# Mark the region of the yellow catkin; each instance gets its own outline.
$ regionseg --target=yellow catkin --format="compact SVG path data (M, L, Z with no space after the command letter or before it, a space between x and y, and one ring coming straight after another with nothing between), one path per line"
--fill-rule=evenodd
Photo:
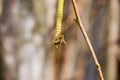
M55 37L58 37L60 35L61 31L62 20L63 14L63 10L64 0L58 0L58 4L57 13L56 26L56 32Z

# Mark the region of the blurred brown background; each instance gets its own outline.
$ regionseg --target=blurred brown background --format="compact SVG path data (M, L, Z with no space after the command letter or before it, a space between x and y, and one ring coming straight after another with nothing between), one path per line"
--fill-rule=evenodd
M97 74L96 68L91 57L90 52L80 31L77 24L74 22L75 16L73 8L70 0L65 0L64 7L64 12L62 28L62 34L64 34L67 45L63 45L58 49L53 48L52 40L55 33L55 25L57 4L57 0L0 0L0 80L99 80ZM103 73L105 80L120 80L120 23L120 0L76 0L80 15L85 29L91 41L96 53L96 55L101 65Z

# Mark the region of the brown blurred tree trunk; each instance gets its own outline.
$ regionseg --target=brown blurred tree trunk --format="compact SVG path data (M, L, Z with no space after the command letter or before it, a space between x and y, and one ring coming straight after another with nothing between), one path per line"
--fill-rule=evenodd
M112 1L114 0L110 0L109 6L110 8L110 12L108 20L109 19L108 25L109 23L108 30L108 43L107 58L107 72L106 70L107 74L107 79L105 80L117 80L117 68L118 70L117 63L117 58L118 50L118 46L117 42L119 37L119 28L120 30L119 21L120 23L119 18L119 14L120 16L119 11L119 0L116 0Z
M1 17L2 9L2 0L0 0L0 15Z
M0 80L5 80L5 67L4 58L2 50L3 48L1 38L2 38L1 33L1 29L0 32Z
M17 47L16 43L17 33L17 29L18 23L17 25L18 21L17 23L18 16L19 6L18 8L19 4L19 0L3 0L2 5L3 5L2 8L3 12L2 10L1 24L0 29L1 38L0 42L1 41L0 43L2 44L2 49L1 47L2 51L1 49L2 54L4 54L4 58L6 66L5 69L2 70L5 70L4 76L5 74L5 79L3 80L12 80L16 78L16 70L15 65L16 61L15 63L14 60L16 56L15 56ZM3 65L4 67L4 64Z
M94 49L96 53L96 55L98 59L99 63L100 62L102 68L102 72L104 68L102 67L104 67L102 62L104 62L104 57L101 56L104 56L103 52L104 54L105 42L105 36L106 38L105 33L106 33L107 17L106 17L108 14L108 8L109 4L107 3L110 1L106 0L92 0L91 9L89 17L90 29L90 39L92 43ZM94 61L90 59L90 61L88 65L87 66L85 78L85 80L98 80L97 73L95 66L93 62Z
M1 3L2 5L2 0L0 0L0 80L5 80L5 66L3 53L2 49L3 51L2 40L1 27L1 21L2 21L1 17L2 7Z

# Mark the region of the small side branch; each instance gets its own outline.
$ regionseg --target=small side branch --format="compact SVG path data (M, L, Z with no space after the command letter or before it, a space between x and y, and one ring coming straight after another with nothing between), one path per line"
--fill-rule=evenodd
M101 68L99 63L95 54L95 52L88 37L86 32L81 21L77 7L75 0L71 0L73 5L74 10L76 17L76 21L79 26L79 27L81 31L88 46L91 52L91 54L97 69L100 80L104 80Z

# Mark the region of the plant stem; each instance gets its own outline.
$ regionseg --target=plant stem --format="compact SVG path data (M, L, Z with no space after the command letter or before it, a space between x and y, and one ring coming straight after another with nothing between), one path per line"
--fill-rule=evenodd
M88 37L86 32L81 21L77 7L75 0L71 0L73 5L74 10L76 17L76 21L79 26L79 27L81 31L88 46L91 52L91 54L97 69L100 80L104 80L101 68L99 63L95 54L95 52Z

